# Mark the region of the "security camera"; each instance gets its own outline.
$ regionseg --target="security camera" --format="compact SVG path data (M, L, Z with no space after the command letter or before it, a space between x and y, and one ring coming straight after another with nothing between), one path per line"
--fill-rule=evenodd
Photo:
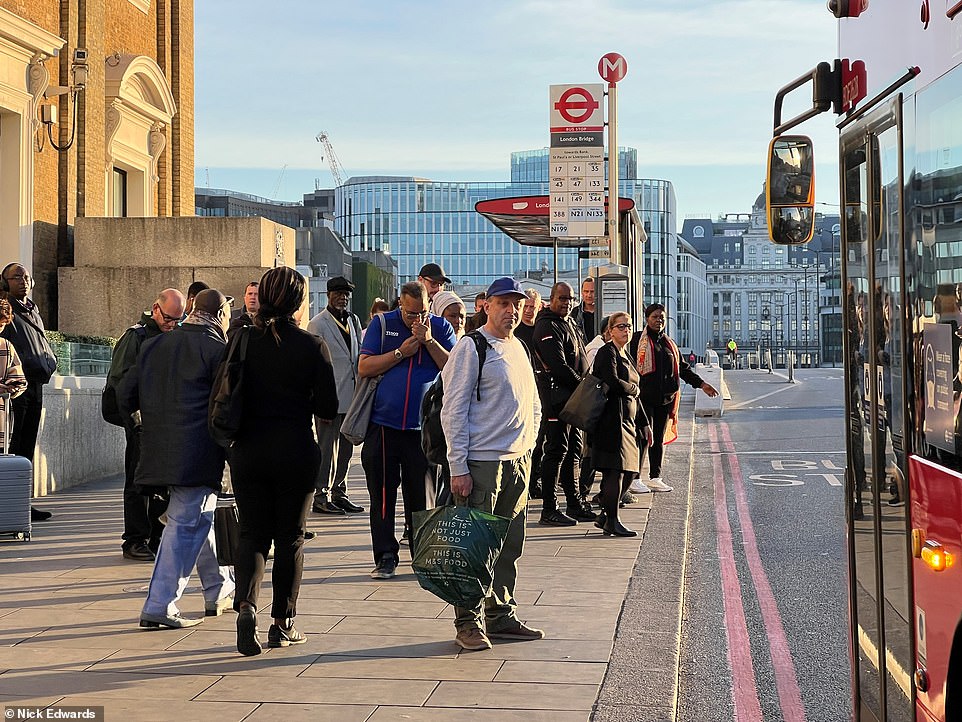
M86 49L78 48L74 50L73 57L73 62L79 64L86 64L88 60L88 52Z

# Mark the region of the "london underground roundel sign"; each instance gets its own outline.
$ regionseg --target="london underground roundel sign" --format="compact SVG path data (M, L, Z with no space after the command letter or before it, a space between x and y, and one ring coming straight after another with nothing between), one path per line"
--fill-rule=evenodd
M598 71L601 77L610 84L615 84L624 78L627 72L627 62L623 56L615 52L611 52L606 54L599 60Z

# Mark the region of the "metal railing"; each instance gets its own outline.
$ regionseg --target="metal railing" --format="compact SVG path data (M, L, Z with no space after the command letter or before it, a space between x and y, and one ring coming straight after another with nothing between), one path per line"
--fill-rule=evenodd
M106 376L109 370L113 350L111 346L68 342L53 342L51 345L57 357L57 373L64 376Z

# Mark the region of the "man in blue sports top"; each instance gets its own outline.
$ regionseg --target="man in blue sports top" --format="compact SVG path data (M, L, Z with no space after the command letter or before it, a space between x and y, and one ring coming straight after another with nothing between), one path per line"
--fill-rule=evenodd
M427 290L420 282L410 282L401 287L399 308L374 318L366 331L360 352L358 375L363 378L384 374L377 388L370 424L362 447L361 456L371 501L370 516L373 552L376 568L370 573L373 579L387 579L395 576L400 546L395 533L395 512L399 485L402 490L406 523L410 525L413 512L425 509L428 496L434 497L434 489L428 489L427 477L428 463L421 448L420 407L424 395L445 364L456 339L452 327L445 319L430 314Z

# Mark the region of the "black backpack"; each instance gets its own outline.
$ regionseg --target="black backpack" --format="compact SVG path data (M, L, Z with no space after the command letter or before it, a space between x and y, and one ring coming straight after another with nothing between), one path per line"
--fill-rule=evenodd
M443 387L440 373L423 397L420 416L422 449L427 460L431 464L437 466L447 466L447 446L441 422L441 411L443 404ZM476 389L477 397L480 401L480 385L482 369L486 359L486 354L489 344L486 338L478 331L473 331L465 335L474 341L477 350L479 362Z

